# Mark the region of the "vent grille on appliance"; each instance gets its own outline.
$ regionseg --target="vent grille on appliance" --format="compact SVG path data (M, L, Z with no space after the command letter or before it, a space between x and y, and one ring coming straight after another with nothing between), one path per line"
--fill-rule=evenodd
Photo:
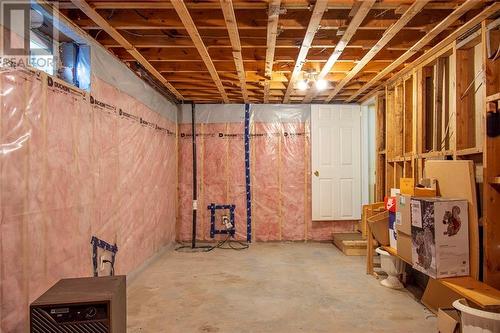
M31 314L32 318L31 319L31 332L34 333L102 333L109 333L109 329L103 323L99 322L91 322L68 324L60 324L54 321L43 309L33 308Z

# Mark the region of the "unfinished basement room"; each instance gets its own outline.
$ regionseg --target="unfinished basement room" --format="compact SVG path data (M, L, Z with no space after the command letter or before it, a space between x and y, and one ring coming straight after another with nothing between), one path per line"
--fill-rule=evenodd
M351 333L500 333L500 1L475 0L0 0L0 333Z

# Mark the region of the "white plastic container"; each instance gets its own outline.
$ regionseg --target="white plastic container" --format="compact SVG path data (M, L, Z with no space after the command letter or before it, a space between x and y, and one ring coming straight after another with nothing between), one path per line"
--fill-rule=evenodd
M461 321L462 333L500 333L500 313L496 313L487 311L480 310L467 305L467 301L464 299L460 299L453 302L453 307L461 312Z

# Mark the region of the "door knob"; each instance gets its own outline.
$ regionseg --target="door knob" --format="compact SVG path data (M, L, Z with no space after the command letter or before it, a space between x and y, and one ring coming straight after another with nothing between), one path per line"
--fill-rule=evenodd
M319 171L316 170L314 173L315 176L318 177L319 177Z

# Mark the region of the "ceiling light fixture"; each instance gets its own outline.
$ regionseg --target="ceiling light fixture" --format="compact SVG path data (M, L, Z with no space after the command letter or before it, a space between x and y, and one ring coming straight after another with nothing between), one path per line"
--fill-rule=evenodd
M328 85L328 82L326 80L322 79L318 79L315 83L315 86L318 91L321 91L326 89Z
M303 91L307 90L309 86L308 85L307 81L303 80L301 80L297 82L297 89L301 91Z

